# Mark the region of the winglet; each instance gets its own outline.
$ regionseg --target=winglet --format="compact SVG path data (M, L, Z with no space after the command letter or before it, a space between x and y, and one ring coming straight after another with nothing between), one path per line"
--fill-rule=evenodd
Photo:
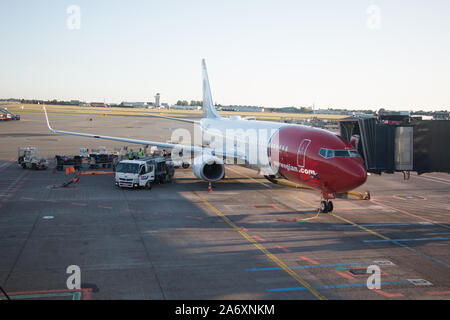
M212 98L210 87L207 70L205 60L204 58L202 61L203 89L203 111L204 117L209 118L221 118L221 117L215 108Z
M43 106L43 108L45 115L47 123L47 125L50 131L53 131L51 132L55 133L55 130L50 127L52 126L50 126L48 117L45 106Z

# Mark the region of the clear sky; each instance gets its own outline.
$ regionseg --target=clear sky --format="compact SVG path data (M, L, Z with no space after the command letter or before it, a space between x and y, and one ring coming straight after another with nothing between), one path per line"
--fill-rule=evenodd
M174 104L178 99L201 100L201 59L206 58L214 99L216 103L267 106L307 106L343 108L415 110L450 109L450 0L342 0L290 1L238 0L217 1L83 0L1 0L0 5L0 98L76 99L90 101L153 101L156 93L161 93L162 100ZM79 21L68 7L77 5L81 12Z

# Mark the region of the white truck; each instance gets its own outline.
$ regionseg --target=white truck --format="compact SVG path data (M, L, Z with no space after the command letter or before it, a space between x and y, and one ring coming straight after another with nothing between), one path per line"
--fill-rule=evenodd
M118 163L115 169L115 183L117 187L136 188L143 188L150 189L154 183L169 183L174 175L174 166L164 157L147 157L133 160L123 160Z

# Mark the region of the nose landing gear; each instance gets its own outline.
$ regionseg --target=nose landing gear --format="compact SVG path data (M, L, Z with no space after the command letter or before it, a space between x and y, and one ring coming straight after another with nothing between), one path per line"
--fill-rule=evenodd
M320 206L320 210L322 213L326 213L334 211L333 210L333 205L332 201L328 200L322 200Z

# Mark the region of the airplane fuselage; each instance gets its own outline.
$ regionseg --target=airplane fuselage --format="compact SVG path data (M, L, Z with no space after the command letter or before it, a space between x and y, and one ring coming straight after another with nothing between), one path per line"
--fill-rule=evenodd
M225 154L233 155L235 159L240 159L247 166L260 171L263 175L280 175L292 182L309 186L321 191L325 199L333 198L335 193L347 192L361 185L366 181L367 173L364 163L353 146L338 135L326 130L299 125L265 121L247 120L237 117L231 118L210 119L206 118L201 120L201 126L203 133L203 143L212 148L225 150Z

